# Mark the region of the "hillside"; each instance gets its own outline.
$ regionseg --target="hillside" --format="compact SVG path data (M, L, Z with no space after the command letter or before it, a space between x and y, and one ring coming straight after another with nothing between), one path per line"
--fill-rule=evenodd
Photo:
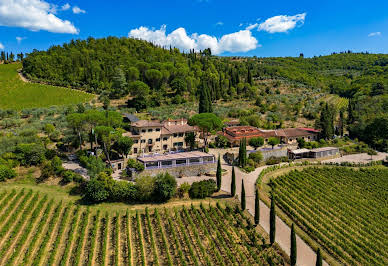
M19 110L31 108L49 107L55 105L61 105L74 104L83 102L87 102L94 98L94 95L89 94L67 88L50 86L42 84L30 83L22 81L18 75L17 70L22 68L20 62L15 64L0 64L0 109L14 109Z

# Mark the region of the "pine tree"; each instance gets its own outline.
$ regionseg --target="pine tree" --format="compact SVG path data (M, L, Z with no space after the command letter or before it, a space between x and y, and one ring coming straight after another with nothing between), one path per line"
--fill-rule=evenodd
M244 184L244 180L242 180L241 196L241 209L244 210L246 209L246 200L245 191Z
M236 193L236 183L235 170L233 165L232 170L232 174L231 189L231 196L234 197Z
M259 195L259 191L260 190L256 189L255 196L255 214L254 216L255 224L258 225L260 220L260 211L259 200L260 202Z
M217 188L218 191L220 191L221 187L222 178L222 174L221 163L220 156L219 154L218 158L216 174Z
M291 247L290 254L291 266L296 266L297 254L296 238L294 224L292 224L291 231Z
M270 217L270 241L271 245L274 244L275 240L276 230L276 220L275 203L275 199L273 195L271 197Z
M316 266L322 266L322 258L320 248L318 248L317 253Z

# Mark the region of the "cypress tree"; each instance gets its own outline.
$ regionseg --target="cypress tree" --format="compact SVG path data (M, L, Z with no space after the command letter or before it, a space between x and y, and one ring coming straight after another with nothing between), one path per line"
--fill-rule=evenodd
M235 170L233 165L232 170L232 174L231 189L231 196L234 197L236 193L236 185Z
M244 139L240 140L239 155L239 166L243 168L244 167L245 167L247 163L246 148L246 138L242 138Z
M296 265L297 255L296 236L295 233L294 224L292 224L291 231L291 247L290 254L291 266L295 266Z
M218 158L216 174L217 190L220 191L221 187L222 178L222 174L221 163L220 156L219 154Z
M320 248L318 248L317 253L317 255L316 266L322 266L322 258Z
M270 217L270 243L271 245L274 244L275 240L276 228L276 221L275 204L275 199L273 195L271 197Z
M246 209L246 200L245 191L244 184L244 180L242 180L241 196L241 209L244 210Z
M258 225L260 220L260 214L259 197L259 193L258 189L256 189L255 198L255 214L254 216L255 224Z
M247 81L252 87L253 84L252 77L251 73L250 68L249 66L248 69Z

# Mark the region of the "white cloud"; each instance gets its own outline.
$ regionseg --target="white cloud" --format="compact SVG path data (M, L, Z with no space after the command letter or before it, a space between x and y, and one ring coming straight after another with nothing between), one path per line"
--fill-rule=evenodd
M74 6L72 9L72 10L74 14L87 13L85 12L87 11L83 10L77 6Z
M56 7L42 0L0 0L0 26L20 27L35 31L43 30L56 33L65 33L78 34L79 30L69 21L61 19L54 15L55 8Z
M225 24L221 21L220 21L216 23L216 26L223 26Z
M249 24L246 28L246 30L251 30L259 26L259 24L257 23L253 23L255 24Z
M276 16L269 18L259 25L258 30L263 31L265 31L271 33L286 32L294 28L299 25L303 25L306 15L306 13L302 13L292 16L282 15Z
M62 12L63 11L69 10L71 6L69 5L71 4L67 3L65 4L61 7Z
M187 34L185 29L181 27L166 35L166 25L164 25L159 29L152 29L142 26L136 29L133 29L129 32L128 37L146 40L166 47L170 46L186 51L193 49L197 51L209 48L211 49L213 54L220 54L224 52L246 52L255 49L260 46L257 39L253 37L251 31L247 29L225 35L218 39L217 37L204 34L198 35L200 34L195 33L190 36Z
M381 36L381 32L373 32L369 34L368 33L368 37Z
M19 45L21 42L22 41L25 39L26 39L26 37L16 37L16 39Z
M1 42L0 44L0 50L3 50L5 48L3 44Z

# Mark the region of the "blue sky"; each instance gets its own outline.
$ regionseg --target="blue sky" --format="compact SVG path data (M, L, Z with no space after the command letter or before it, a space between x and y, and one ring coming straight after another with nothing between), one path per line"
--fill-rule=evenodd
M271 56L298 56L301 52L307 56L329 54L334 51L367 51L375 53L388 53L388 1L383 0L355 1L346 0L338 1L270 1L193 0L159 1L151 0L135 1L113 0L109 1L91 0L76 1L56 0L0 0L0 49L17 52L28 52L35 48L40 50L78 38L114 36L123 37L131 36L152 41L167 46L171 45L184 49L203 49L210 46L214 53L222 55Z

